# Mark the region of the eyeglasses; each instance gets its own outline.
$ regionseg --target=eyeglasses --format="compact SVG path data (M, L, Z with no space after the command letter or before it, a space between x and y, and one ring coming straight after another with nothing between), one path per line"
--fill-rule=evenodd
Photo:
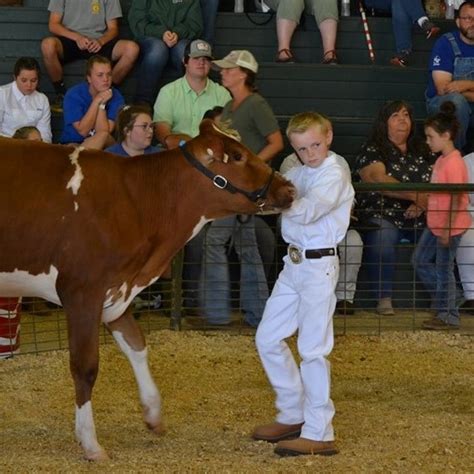
M463 17L459 17L459 19L466 22L473 23L474 21L474 17L472 16L461 16Z
M149 124L134 124L133 127L137 127L142 128L143 131L152 130L154 130L155 123L151 123Z

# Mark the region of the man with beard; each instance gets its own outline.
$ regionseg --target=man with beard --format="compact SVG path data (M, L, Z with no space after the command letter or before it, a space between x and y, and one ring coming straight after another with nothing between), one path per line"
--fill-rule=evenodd
M461 125L455 144L458 149L463 150L466 145L466 138L468 129L474 126L474 0L467 0L460 5L455 22L458 30L444 34L435 44L432 53L429 66L430 74L428 87L426 92L427 110L430 115L439 112L442 102L451 101L456 105L456 116Z

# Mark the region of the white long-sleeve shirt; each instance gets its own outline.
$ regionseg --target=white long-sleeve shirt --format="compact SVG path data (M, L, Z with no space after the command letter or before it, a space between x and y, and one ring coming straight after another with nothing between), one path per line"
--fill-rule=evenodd
M354 190L351 183L350 171L346 161L331 151L328 156L319 167L313 168L306 166L295 166L284 174L294 184L297 190L297 196L290 209L282 213L282 236L287 243L293 244L302 249L314 249L336 247L345 236L349 225L352 204L354 197Z
M468 173L468 182L474 184L474 152L463 157ZM470 212L472 217L474 218L474 193L469 193L469 202L468 209Z
M51 126L51 115L49 102L45 94L35 91L29 95L22 94L15 81L0 87L0 135L8 137L11 137L17 129L26 126L35 126L39 131L42 137L43 141L50 143L52 139Z

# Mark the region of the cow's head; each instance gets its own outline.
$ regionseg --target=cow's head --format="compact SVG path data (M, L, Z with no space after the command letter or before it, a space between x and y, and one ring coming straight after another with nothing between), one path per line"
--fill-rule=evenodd
M295 192L293 185L281 175L273 170L246 147L240 143L238 135L231 131L217 126L212 120L204 120L200 127L200 135L182 147L182 151L189 162L199 171L208 177L216 188L222 189L222 204L228 203L229 208L225 211L237 213L267 213L278 212L289 207L293 200Z

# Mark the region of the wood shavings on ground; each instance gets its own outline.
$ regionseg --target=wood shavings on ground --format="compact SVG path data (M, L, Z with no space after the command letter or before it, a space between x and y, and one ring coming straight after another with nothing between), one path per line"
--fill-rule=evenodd
M304 456L293 458L281 458L273 454L273 444L252 441L249 435L255 425L272 421L275 413L273 394L256 354L253 337L213 332L161 330L148 335L150 365L163 397L163 414L167 429L165 436L157 437L147 430L143 423L133 374L126 360L113 344L101 346L100 372L94 391L93 403L98 439L111 457L110 461L100 464L92 464L81 459L82 453L74 438L74 397L72 380L69 374L67 350L20 356L0 362L0 469L1 473L20 472L57 472L172 473L195 472L283 473L412 472L423 473L474 472L473 419L473 337L457 334L391 332L377 336L338 336L331 357L333 383L332 396L336 407L335 428L340 454L332 457Z

